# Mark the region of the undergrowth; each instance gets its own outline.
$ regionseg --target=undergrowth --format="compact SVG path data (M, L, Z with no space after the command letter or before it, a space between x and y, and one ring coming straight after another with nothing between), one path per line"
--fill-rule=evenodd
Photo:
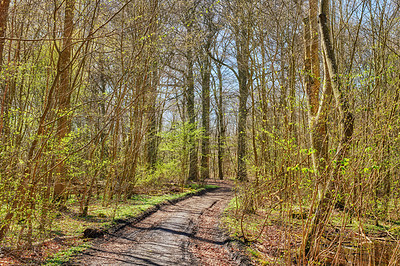
M303 231L307 223L308 210L304 208L300 214L298 205L287 208L281 207L271 208L258 208L253 212L245 212L240 197L234 197L225 209L222 221L224 227L230 233L231 237L240 241L247 245L247 254L256 265L278 265L292 263L299 260ZM331 254L336 254L336 248L340 248L340 260L345 261L353 260L362 263L369 260L389 262L395 242L400 240L400 227L397 221L382 221L377 226L374 219L370 218L357 219L357 217L350 217L347 213L340 211L333 211L325 231L320 241L321 249L329 249ZM330 244L338 235L342 236L342 247ZM321 258L320 263L328 263L332 258L326 256ZM357 256L353 254L356 249ZM368 244L365 239L369 240Z

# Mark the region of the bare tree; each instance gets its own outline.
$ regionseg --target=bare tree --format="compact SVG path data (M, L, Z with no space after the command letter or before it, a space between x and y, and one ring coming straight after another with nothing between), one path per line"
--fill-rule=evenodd
M69 113L72 90L71 81L71 57L73 49L73 44L72 40L74 27L74 16L75 0L67 0L65 4L64 27L63 32L63 44L59 55L58 68L57 70L60 74L59 85L56 94L57 100L58 98L59 115L57 131L57 135L61 146L64 139L70 131L71 118ZM54 198L60 198L65 188L65 184L67 176L67 169L64 162L61 162L57 168L57 175L54 190Z
M205 38L203 46L202 53L200 60L202 84L202 125L204 132L202 142L201 172L201 179L204 180L210 177L210 168L209 163L211 154L210 153L210 99L211 101L210 94L211 67L211 60L210 56L212 44L214 36L215 27L213 24L213 19L212 12L207 5L204 7L205 11L203 15L205 21L204 22L206 38Z
M236 24L234 27L235 33L236 53L236 57L238 68L239 97L238 124L238 139L237 146L238 144L237 161L237 179L243 181L247 181L246 153L247 129L247 116L248 112L247 105L247 101L249 93L249 83L251 80L249 69L250 51L251 27L252 7L252 1L243 2L237 1L235 3L235 16L237 16Z
M338 191L340 182L340 169L344 163L345 158L352 138L354 125L354 117L351 112L347 97L340 82L339 74L331 36L328 24L329 5L328 1L321 0L319 11L319 27L321 38L321 42L323 50L327 73L329 74L328 80L329 80L340 116L340 127L341 125L340 141L334 158L337 162L332 171L331 176L327 178L312 221L311 228L305 240L305 252L315 256L312 246L314 240L319 238L323 230L324 225L330 214L330 206L336 201L335 191ZM326 112L325 105L327 104L326 100L330 89L330 85L326 85L325 90L325 96L320 103L318 112L316 115L316 121L318 124L320 118L324 115L322 112Z
M191 133L189 137L189 174L188 179L193 181L198 180L198 155L194 133L196 128L195 101L194 67L194 61L195 56L194 51L194 44L193 42L194 38L193 25L195 21L195 15L197 3L192 2L188 12L187 20L185 21L185 25L187 33L187 37L188 41L186 54L187 62L187 70L186 77L187 81L186 88L186 95L187 113L189 120L190 129Z
M5 41L6 32L7 28L7 23L8 11L10 3L10 0L1 0L0 3L0 71L2 70L3 66L3 53ZM6 114L6 110L4 109L8 109L7 102L8 95L7 90L7 86L6 88L5 84L0 84L0 86L2 93L0 94L1 98L0 100L2 104L1 103L0 120L0 137L2 136L4 116L8 116ZM7 117L4 119L8 119Z

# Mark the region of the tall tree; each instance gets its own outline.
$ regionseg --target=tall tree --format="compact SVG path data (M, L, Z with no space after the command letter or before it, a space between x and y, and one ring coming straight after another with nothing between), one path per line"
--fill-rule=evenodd
M312 155L313 166L316 176L316 181L318 189L318 195L320 199L322 196L324 183L323 178L326 174L326 165L328 158L327 131L326 127L327 109L330 100L331 90L331 85L329 80L329 74L325 68L324 71L325 76L324 81L324 90L322 105L320 106L319 98L320 84L320 70L319 49L318 26L318 0L309 0L309 12L308 16L304 21L305 64L305 84L308 100L309 110L308 108L309 121L310 137L312 148L316 151ZM319 108L321 108L320 114L318 116Z
M154 170L156 165L157 159L157 131L158 127L157 118L157 90L159 83L159 71L160 66L159 62L157 55L156 58L151 62L149 84L148 102L149 106L148 118L149 122L147 138L146 149L146 158L149 169ZM150 42L151 49L151 53L156 56L159 52L157 42L160 37L158 33L159 20L159 16L158 14L159 10L158 5L159 5L158 0L154 0L155 11L154 20L151 25L151 44Z
M8 10L10 4L10 0L1 0L0 3L0 72L2 71L3 63L3 52L4 48L7 25ZM0 138L2 135L3 127L3 123L4 119L8 119L4 117L5 113L5 109L9 108L6 105L8 101L7 100L7 86L4 85L6 84L0 84L0 92L2 92L0 95L1 108L0 115Z
M187 19L184 23L186 28L187 34L187 48L186 52L187 62L187 70L186 77L187 81L186 88L186 96L187 114L189 121L190 132L189 141L189 173L188 180L198 180L198 156L196 140L194 134L196 127L195 102L195 94L194 71L194 41L193 43L194 37L193 27L194 25L196 8L197 4L193 2L188 10Z
M347 96L341 84L330 30L328 25L329 3L325 0L321 0L319 10L319 29L326 68L333 94L340 117L340 139L335 156L336 163L326 181L323 187L322 195L320 198L312 221L311 228L305 239L305 252L311 256L315 256L312 245L315 239L318 239L322 232L326 221L328 219L330 206L335 202L336 197L334 192L338 192L339 188L341 174L340 173L352 138L354 126L354 116L351 111ZM323 116L322 112L324 112L326 103L324 97L319 106L316 121L318 122L319 117ZM326 85L325 94L328 92L330 87Z
M242 1L235 1L235 8L237 20L235 28L236 57L238 72L239 94L238 122L237 159L237 179L241 181L247 180L246 154L247 128L247 116L248 112L247 107L247 101L249 93L249 88L250 74L249 70L250 42L251 16L252 18L251 9L252 1L240 2Z
M7 21L9 5L10 5L10 0L1 0L0 3L0 70L1 70L3 62L3 52L4 48L7 25Z
M224 178L224 163L223 165L224 156L225 134L226 134L225 129L224 117L223 100L223 85L221 68L221 64L217 64L218 89L218 94L215 96L217 104L217 113L218 121L217 119L218 130L217 134L218 156L217 154L218 160L218 178L221 180L225 179Z
M214 30L212 18L211 11L207 5L205 11L203 15L204 19L205 33L206 37L205 38L204 43L200 60L201 69L202 87L202 125L204 132L202 142L201 172L201 179L203 180L209 178L210 176L209 162L210 158L210 91L211 69L211 59L210 57L212 41L213 41Z
M65 5L64 20L63 39L62 48L59 55L57 70L60 74L58 88L56 94L58 102L59 114L57 130L57 137L60 143L61 147L63 146L62 142L71 130L71 118L69 113L72 90L71 81L72 68L71 61L71 57L73 49L73 41L72 41L74 25L74 16L75 0L66 0ZM57 175L54 190L54 196L56 199L60 197L64 191L68 170L65 163L62 160L57 168Z

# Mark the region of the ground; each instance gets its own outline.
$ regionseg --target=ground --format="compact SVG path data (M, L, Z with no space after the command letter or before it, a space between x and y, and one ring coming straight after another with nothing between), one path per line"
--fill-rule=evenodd
M218 182L219 188L200 196L195 196L172 205L165 205L158 211L138 223L129 225L112 235L107 236L70 263L74 265L200 265L240 265L231 257L232 250L229 250L227 243L228 239L219 228L220 216L233 195L230 184L226 182Z

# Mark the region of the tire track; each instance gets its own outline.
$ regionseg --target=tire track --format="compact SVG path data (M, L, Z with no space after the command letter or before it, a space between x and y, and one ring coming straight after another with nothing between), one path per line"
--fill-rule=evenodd
M135 224L128 225L117 234L101 241L76 259L71 265L235 265L234 261L229 261L229 255L224 246L226 241L218 229L219 216L233 195L229 185L221 183L219 188L200 196L195 196L172 205L163 206L155 213ZM205 260L202 254L214 251L213 261Z

